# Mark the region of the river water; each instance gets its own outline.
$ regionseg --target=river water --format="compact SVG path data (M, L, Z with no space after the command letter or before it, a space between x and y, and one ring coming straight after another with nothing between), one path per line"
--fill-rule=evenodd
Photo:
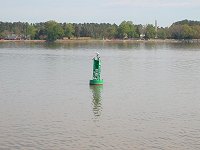
M0 150L7 150L103 150L144 150L157 149L170 150L175 149L184 150L188 149L193 150L200 150L200 45L196 44L185 44L117 43L96 43L92 42L84 43L54 44L38 44L16 43L0 43ZM95 55L96 50L99 52L102 60L102 77L106 83L102 86L89 86L89 81L92 77L92 59Z

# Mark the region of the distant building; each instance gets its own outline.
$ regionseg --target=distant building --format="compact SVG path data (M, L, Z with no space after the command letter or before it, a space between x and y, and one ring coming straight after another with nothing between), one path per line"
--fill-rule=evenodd
M140 39L144 39L145 35L146 34L141 33L140 35Z
M10 34L12 35L8 35L5 39L6 40L18 40L22 39L18 36L14 34Z

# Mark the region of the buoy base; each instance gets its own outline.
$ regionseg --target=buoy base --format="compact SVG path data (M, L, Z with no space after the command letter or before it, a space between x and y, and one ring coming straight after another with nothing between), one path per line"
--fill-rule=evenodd
M90 85L103 85L104 81L103 80L99 80L93 79L94 80L90 80Z

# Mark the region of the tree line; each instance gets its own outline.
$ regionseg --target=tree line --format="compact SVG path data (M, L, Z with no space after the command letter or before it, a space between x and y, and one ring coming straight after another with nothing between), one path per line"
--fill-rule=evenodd
M137 25L130 21L123 21L119 25L107 23L59 23L55 21L50 21L38 23L16 22L10 23L12 22L0 22L0 39L8 39L17 38L22 39L41 40L54 41L58 39L71 39L85 37L89 37L93 39L152 39L156 39L154 38L163 39L200 39L200 22L198 21L183 20L174 23L169 27L156 27L152 24L142 25L141 24Z

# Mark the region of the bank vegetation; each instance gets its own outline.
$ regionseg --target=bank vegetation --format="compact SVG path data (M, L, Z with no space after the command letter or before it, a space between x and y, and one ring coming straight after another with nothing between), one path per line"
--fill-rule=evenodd
M174 23L169 27L156 27L155 25L151 24L144 25L140 24L135 24L131 21L123 21L120 25L115 24L105 23L59 23L55 21L50 21L38 23L18 22L0 22L0 39L3 40L43 40L51 42L58 40L58 39L63 40L77 40L75 39L89 40L93 39L100 40L104 39L107 40L149 40L164 39L187 40L200 39L200 21L183 20Z

